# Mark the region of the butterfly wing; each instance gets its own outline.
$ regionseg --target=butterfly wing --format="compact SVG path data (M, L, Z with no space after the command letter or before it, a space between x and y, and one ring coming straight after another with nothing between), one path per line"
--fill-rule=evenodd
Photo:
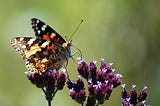
M46 59L43 59L37 56L40 56L36 54L39 52L42 52L42 48L43 47L39 46L39 42L41 42L40 39L38 39L31 37L15 37L17 38L13 38L11 41L11 44L22 56L26 63L26 65L27 69L33 71L38 72L38 70L37 68L41 68L39 70L40 70L44 71L44 67L41 66L45 66L43 64L44 62L44 64L49 61L45 58Z
M26 65L29 71L30 70L36 72L44 72L47 70L56 70L60 69L63 65L68 59L70 55L70 49L71 43L66 42L56 31L46 24L38 19L34 18L31 19L32 23L32 27L34 31L36 36L35 38L31 37L17 37L12 39L11 42L12 46L19 52L26 61Z
M41 49L37 46L33 46L34 48L34 49L30 46L32 45L36 45L37 44L38 46L37 41L38 39L31 37L18 37L11 39L11 45L22 55L23 59L27 59L27 56L28 58L32 51L32 55L33 53L34 52L38 51ZM31 52L26 52L29 51Z
M32 18L31 20L31 24L37 38L38 36L39 39L48 40L49 40L53 42L54 43L55 42L61 44L65 43L66 41L62 38L60 34L59 34L53 29L51 27L40 20L35 18Z

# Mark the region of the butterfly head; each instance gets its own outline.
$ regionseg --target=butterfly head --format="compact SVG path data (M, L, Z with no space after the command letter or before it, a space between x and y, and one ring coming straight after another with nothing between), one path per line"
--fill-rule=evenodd
M71 56L71 50L72 44L72 40L69 41L64 43L63 43L62 47L65 48L65 49L68 53L70 58Z

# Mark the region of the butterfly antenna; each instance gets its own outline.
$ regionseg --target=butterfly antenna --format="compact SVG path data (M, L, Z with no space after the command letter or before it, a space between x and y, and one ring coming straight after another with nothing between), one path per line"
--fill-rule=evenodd
M76 28L71 35L69 39L70 41L71 39L80 26L84 20L82 19Z

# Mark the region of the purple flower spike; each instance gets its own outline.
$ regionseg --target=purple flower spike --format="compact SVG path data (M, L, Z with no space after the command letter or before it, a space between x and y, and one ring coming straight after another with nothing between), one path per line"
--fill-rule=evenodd
M34 84L39 88L45 87L44 86L44 81L42 75L38 73L34 73L29 71L24 73L26 74L26 75L31 82L33 84Z
M77 84L78 92L80 91L78 90L84 89L84 83L80 76L78 76Z
M97 81L104 82L105 82L106 79L108 79L107 76L106 72L101 71L97 71L96 77Z
M34 81L34 72L26 71L28 72L25 72L26 75L31 82L33 84L37 83Z
M109 100L109 96L110 97L113 90L113 88L108 86L106 89L105 98L107 100Z
M123 76L120 74L115 74L114 71L115 71L113 68L111 63L107 64L104 60L105 59L101 59L101 62L100 69L97 70L97 68L96 61L92 61L88 64L84 61L79 59L78 62L79 65L77 69L79 73L82 77L86 79L88 85L87 89L88 91L87 102L86 106L97 106L104 103L106 99L108 101L112 93L113 89L121 84L121 80L119 79ZM84 86L84 84L81 78L79 76L78 79L76 82L69 80L67 83L68 87L70 90L70 96L79 103L83 103L86 98L86 92ZM81 97L81 101L80 99Z
M145 101L148 95L148 93L146 91L147 87L145 86L140 93L138 97L138 101L141 102L141 101Z
M96 65L96 61L91 61L89 65L89 76L92 80L92 81L95 85L96 81L96 72L97 68Z
M68 80L67 83L67 87L70 89L74 88L75 84L75 82L71 80Z
M77 102L81 104L83 104L83 103L86 99L86 93L84 89L84 83L80 76L79 75L77 82L76 83L73 81L69 80L67 83L68 86L67 86L70 90L70 95L72 98L73 99Z
M82 103L86 100L86 94L85 90L81 89L78 94L79 99L79 103L83 104Z
M137 93L136 88L135 90L136 85L132 85L132 88L130 92L130 104L136 105L137 103Z
M71 95L72 99L76 99L77 95L78 94L74 91L76 90L71 89L70 92L70 97Z
M120 79L122 76L121 74L117 74L113 77L112 81L113 85L113 89L114 88L118 86L122 83Z
M121 98L122 102L127 100L129 97L129 95L127 91L126 90L126 85L124 84L122 84L122 87L123 89L121 93Z
M82 60L83 61L78 62L79 65L77 69L80 75L86 79L88 79L89 72L88 71L89 67L88 67L87 63Z
M64 86L66 81L66 76L63 72L58 76L57 83L57 89L61 90L61 88L62 90Z
M102 72L104 70L108 72L111 72L115 70L112 68L112 63L107 64L102 57L101 62L100 70L101 68Z
M62 90L65 84L66 80L66 76L64 72L61 72L60 75L58 71L49 70L47 71L46 71L42 73L33 72L29 71L25 72L26 75L31 82L33 84L37 87L42 89L45 95L46 100L47 100L50 104L52 100L58 90Z
M139 103L141 102L141 106L148 106L150 105L145 105L145 101L147 96L148 96L148 93L146 91L147 87L144 87L138 96L137 97L137 92L135 88L136 86L137 85L132 85L132 89L131 89L130 93L127 93L126 89L125 88L125 84L122 85L123 89L123 92L122 90L121 96L122 106L135 106Z
M54 78L54 72L50 71L46 71L48 72L43 73L42 77L44 84L45 88L46 87L54 88L55 80L57 78Z
M88 84L88 89L89 93L87 101L87 106L89 106L93 103L96 103L96 101L98 101L97 104L99 104L103 104L106 99L107 101L110 97L113 90L113 88L114 88L120 85L121 84L121 80L119 79L123 76L120 74L114 74L114 70L111 63L109 64L108 64L103 60L105 59L101 59L101 65L99 71L97 71L96 61L91 61L88 66L87 63L83 61L81 61L79 66L79 67L77 68L82 70L82 67L80 66L86 66L88 70L87 73L87 75L89 71L89 73L88 80L86 77L85 79L87 79ZM83 65L80 65L82 64L83 62ZM77 71L80 72L80 70ZM95 104L93 104L95 105L97 105Z

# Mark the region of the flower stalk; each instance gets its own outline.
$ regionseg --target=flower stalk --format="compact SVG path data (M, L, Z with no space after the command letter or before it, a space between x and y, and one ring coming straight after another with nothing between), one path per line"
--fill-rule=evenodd
M54 71L51 70L47 71L43 73L37 73L28 71L26 72L25 73L28 78L32 84L34 84L37 88L41 88L45 95L45 97L48 102L48 106L51 106L51 103L54 97L58 90L62 90L65 84L66 80L66 76L64 72L59 73L58 71Z

